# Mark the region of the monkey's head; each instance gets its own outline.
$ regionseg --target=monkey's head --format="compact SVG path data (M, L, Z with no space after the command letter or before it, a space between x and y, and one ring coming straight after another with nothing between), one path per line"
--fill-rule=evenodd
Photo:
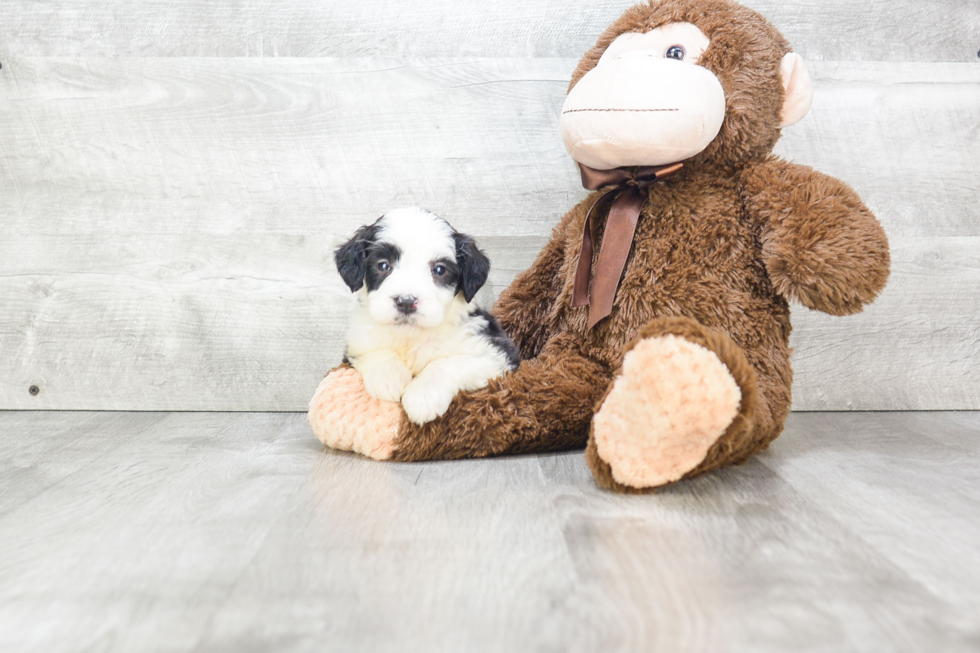
M793 124L807 114L812 98L812 83L800 57L790 51L787 41L760 14L728 0L653 0L629 9L601 35L596 45L586 53L574 71L560 120L564 144L577 162L603 170L624 166L661 165L683 161L696 167L713 164L736 166L768 155L778 138L782 127Z

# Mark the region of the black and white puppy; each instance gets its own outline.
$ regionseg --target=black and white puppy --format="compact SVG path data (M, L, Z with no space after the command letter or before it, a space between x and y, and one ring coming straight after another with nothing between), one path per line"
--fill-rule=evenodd
M343 280L357 296L358 302L347 328L345 359L362 374L367 392L379 399L401 403L413 423L423 424L444 414L457 392L483 388L490 379L516 368L520 360L517 348L493 316L473 303L474 296L487 280L490 262L470 237L455 231L445 220L422 208L401 208L389 212L370 225L360 228L351 239L335 251L335 262Z

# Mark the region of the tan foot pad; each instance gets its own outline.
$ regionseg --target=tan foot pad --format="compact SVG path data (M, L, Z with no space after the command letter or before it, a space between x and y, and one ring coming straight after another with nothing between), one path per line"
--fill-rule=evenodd
M360 373L352 368L341 368L331 373L321 381L310 403L308 419L318 440L327 447L354 452L379 460L389 459L392 455L403 413L400 404L376 399L366 392Z
M678 480L702 461L710 448L726 430L738 413L742 393L728 369L712 351L678 336L666 335L643 340L625 355L621 373L594 418L593 432L598 455L609 464L614 479L619 483L637 488L655 487Z

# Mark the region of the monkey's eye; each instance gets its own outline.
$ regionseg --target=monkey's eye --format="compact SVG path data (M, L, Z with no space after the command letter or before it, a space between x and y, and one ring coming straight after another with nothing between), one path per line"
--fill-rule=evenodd
M386 261L382 260L377 263L376 268L381 273L388 272L391 268L390 264Z
M677 60L683 60L685 56L686 52L683 46L679 45L672 45L667 49L664 57Z
M432 268L432 274L438 277L443 276L447 271L444 265L438 264Z

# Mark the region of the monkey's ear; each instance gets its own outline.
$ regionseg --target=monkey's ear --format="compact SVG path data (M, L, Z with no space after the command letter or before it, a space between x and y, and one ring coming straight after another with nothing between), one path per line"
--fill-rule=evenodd
M485 283L488 277L490 266L489 258L479 249L470 237L463 234L456 233L454 236L456 248L456 261L459 268L458 292L462 293L466 301L470 302Z
M812 81L802 59L798 54L790 52L785 55L781 61L779 72L784 91L784 101L780 116L781 120L780 127L785 127L796 123L806 115L812 103L813 95Z
M334 259L339 273L346 285L354 292L362 287L364 280L369 246L373 244L376 228L372 225L363 227L357 230L352 238L334 252Z

